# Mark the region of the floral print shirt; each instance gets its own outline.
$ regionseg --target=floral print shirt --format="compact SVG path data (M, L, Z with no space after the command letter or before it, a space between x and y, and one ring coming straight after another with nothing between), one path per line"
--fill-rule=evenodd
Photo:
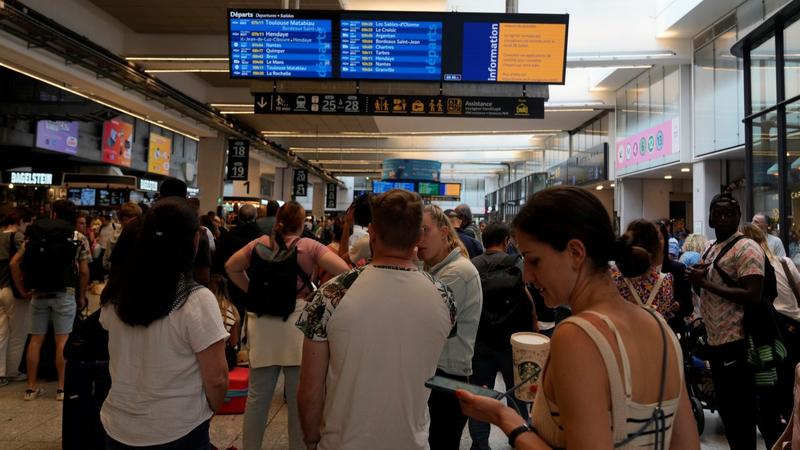
M627 301L635 304L639 304L629 287L632 286L642 303L647 302L661 275L655 267L651 267L648 272L638 277L626 279L616 265L610 265L610 273L621 296ZM665 274L655 298L651 305L651 307L661 314L667 321L674 316L674 312L678 310L679 304L674 299L674 290L673 286L674 282L672 274Z

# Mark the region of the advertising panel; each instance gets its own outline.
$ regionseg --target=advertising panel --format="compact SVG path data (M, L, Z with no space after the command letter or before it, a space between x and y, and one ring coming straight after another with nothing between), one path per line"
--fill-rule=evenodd
M659 159L680 152L680 141L679 118L674 118L632 136L616 142L615 165L617 170L624 169L648 161Z
M409 159L386 159L383 161L382 174L382 180L409 180L428 181L435 182L439 181L441 168L441 162L437 161Z
M131 154L133 135L133 124L128 123L119 119L113 119L104 122L103 128L102 147L102 161L108 163L126 167L131 167Z
M77 154L78 140L78 129L79 123L76 121L57 121L41 120L37 122L36 141L36 147L72 155Z
M169 175L172 139L151 132L149 139L148 162L148 172L164 175Z

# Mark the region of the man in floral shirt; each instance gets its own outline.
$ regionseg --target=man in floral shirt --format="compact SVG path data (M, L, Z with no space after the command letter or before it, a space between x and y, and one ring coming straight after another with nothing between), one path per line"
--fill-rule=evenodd
M308 304L297 323L305 335L298 398L301 419L305 440L309 447L324 450L370 449L399 450L426 449L428 444L427 388L423 384L433 375L446 340L454 331L456 313L452 292L442 283L427 273L419 271L413 261L416 245L419 240L422 221L422 201L417 194L401 190L392 190L375 198L372 203L372 222L369 226L369 238L373 253L372 263L344 273L322 286Z
M744 237L738 230L741 214L739 204L730 193L721 193L711 199L709 225L715 229L717 240L707 242L702 261L686 271L694 287L703 289L700 295L701 310L708 336L709 354L716 399L731 450L756 450L756 424L758 424L768 449L782 431L777 407L761 400L756 390L754 372L747 359L747 344L743 324L745 305L761 301L761 293L763 288L765 255L757 243ZM735 288L724 282L720 270L737 283ZM734 245L720 256L728 244L735 241Z

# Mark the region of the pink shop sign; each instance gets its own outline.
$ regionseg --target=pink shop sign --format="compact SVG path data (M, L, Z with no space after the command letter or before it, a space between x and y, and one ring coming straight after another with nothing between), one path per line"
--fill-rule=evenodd
M658 159L679 152L679 118L674 118L627 138L617 141L616 148L615 166L617 170L624 169L644 162Z

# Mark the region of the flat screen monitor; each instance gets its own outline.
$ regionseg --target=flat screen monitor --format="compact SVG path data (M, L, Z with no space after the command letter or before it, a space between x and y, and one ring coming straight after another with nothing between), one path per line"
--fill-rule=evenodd
M111 195L109 190L103 189L97 190L96 206L111 206Z
M77 206L82 206L81 203L81 189L79 188L69 188L68 191L67 199Z
M341 79L357 79L424 80L439 81L441 77L443 26L442 21L432 20L407 20L387 18L366 18L360 19L353 17L340 21L341 38L340 43L340 59Z
M460 197L461 191L461 183L444 183L440 185L440 194L444 196L456 197Z
M418 194L425 196L436 196L440 195L440 183L420 182L418 184Z
M415 183L413 182L394 182L393 184L393 188L396 189L402 189L413 192L415 191Z
M326 14L284 11L258 11L254 10L240 11L229 10L228 19L229 30L230 74L231 78L295 78L326 79L331 78L333 69L332 32L333 18Z
M392 182L377 181L373 181L373 187L372 194L380 194L388 191L394 188L394 183Z

